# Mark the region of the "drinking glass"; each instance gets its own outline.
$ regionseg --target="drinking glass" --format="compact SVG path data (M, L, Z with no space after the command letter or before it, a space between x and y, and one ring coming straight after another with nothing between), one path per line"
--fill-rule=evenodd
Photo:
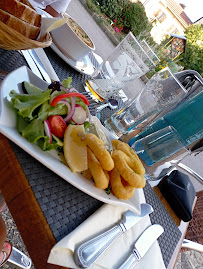
M173 155L177 152L181 150L184 146L183 142L176 129L171 126L167 126L169 127L164 128L145 137L135 142L131 147L138 155L144 163L148 166L152 166L152 165L168 158Z
M139 126L142 122L142 128L145 122L150 123L147 121L151 120L156 113L160 112L164 109L168 108L183 99L186 95L187 91L182 85L179 81L172 73L168 67L163 69L156 74L149 80L140 94L127 103L127 105L119 111L113 114L109 119L105 120L104 124L107 129L111 132L118 138L127 133L133 129L139 128Z
M90 78L86 80L86 86L98 100L103 101L111 97L120 90L127 86L128 83L136 78L140 77L149 71L150 68L156 65L153 61L145 51L145 50L139 43L132 33L130 32L117 46L112 53L98 68L91 76Z

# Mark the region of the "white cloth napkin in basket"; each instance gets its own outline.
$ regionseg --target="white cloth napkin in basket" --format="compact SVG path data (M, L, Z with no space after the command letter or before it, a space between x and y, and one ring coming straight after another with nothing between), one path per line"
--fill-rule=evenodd
M107 230L115 225L122 219L122 215L127 209L123 207L105 204L72 232L57 243L52 249L48 258L48 263L59 265L74 269L78 268L75 264L73 256L74 251L77 245ZM94 269L116 269L125 260L132 250L136 240L146 228L150 226L151 222L149 216L145 216L144 218L116 240L89 268ZM151 268L161 269L165 268L160 248L158 243L156 240L144 257L135 267L137 269L153 269ZM144 204L145 200L143 190L140 190L140 202Z

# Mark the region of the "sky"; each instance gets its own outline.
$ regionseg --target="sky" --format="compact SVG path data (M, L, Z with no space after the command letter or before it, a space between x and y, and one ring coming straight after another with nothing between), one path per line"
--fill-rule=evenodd
M187 15L191 20L193 22L194 22L202 17L203 17L203 0L175 0L179 3L182 3L186 5L186 8L184 10Z

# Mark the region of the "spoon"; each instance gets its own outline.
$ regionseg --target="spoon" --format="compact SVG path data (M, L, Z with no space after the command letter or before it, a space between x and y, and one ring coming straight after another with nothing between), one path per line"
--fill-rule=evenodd
M118 106L118 101L115 99L109 98L107 103L102 105L98 107L97 108L97 112L99 112L105 108L106 107L110 107L112 110L117 108Z

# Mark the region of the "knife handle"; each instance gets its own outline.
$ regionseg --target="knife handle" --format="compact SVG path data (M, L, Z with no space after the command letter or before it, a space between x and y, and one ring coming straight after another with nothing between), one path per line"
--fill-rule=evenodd
M80 268L86 268L90 266L110 245L120 236L124 233L124 229L122 223L115 226L109 230L80 245L76 250L74 254L74 258L76 265Z
M127 269L131 268L132 264L134 267L138 261L138 259L137 259L135 254L133 252L122 265L121 263L121 266L117 269Z

